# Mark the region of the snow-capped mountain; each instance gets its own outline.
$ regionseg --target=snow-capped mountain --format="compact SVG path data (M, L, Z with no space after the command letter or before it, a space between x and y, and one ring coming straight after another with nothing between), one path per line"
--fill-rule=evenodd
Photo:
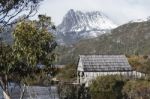
M139 22L143 22L150 21L150 16L146 18L133 20L129 21L129 23Z
M96 37L105 33L109 33L109 29L110 30L117 27L117 25L113 23L110 19L101 12L98 11L88 12L75 11L72 9L68 11L68 12L64 17L62 22L57 28L58 33L57 33L61 39L60 41L72 43L81 39L84 39Z

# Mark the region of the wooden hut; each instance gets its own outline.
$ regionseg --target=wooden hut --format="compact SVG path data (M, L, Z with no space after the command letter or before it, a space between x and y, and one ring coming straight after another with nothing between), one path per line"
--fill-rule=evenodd
M80 84L86 84L86 86L88 86L90 81L94 79L98 76L113 75L121 75L129 77L132 76L137 76L141 77L142 75L142 73L137 72L132 70L132 69L125 55L80 55L79 58L78 66L77 71L77 82Z

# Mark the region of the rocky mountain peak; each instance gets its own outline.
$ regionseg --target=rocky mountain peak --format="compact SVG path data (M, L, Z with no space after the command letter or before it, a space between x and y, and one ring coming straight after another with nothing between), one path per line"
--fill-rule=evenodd
M71 10L70 9L64 17L62 22L58 27L58 29L62 32L73 32L76 31L74 32L84 31L82 30L86 31L95 29L100 30L111 29L116 27L116 25L107 17L101 12L99 11L88 12L76 11L72 9Z
M57 37L61 39L58 39L60 43L64 43L67 42L71 43L71 44L76 42L82 39L86 39L96 37L101 35L105 33L109 33L110 30L116 27L116 23L115 25L106 15L99 11L83 12L78 10L76 11L72 9L68 11L64 17L61 24L59 26L58 24L57 30L58 30L56 38Z

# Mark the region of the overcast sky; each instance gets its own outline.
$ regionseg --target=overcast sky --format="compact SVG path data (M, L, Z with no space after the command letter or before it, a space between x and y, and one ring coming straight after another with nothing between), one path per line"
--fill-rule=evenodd
M70 9L80 10L87 11L101 11L105 14L112 20L117 24L122 24L127 22L131 20L139 19L148 17L149 15L150 17L150 0L44 0L40 5L40 7L38 11L38 13L43 14L45 14L52 17L53 22L57 25L61 22L63 17L67 12Z

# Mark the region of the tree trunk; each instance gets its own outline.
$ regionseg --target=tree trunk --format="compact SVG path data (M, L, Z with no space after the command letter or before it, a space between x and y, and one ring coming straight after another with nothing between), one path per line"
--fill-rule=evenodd
M8 77L9 76L5 75L1 77L0 80L0 84L3 91L4 99L10 99L9 91L8 86Z
M9 92L8 83L8 77L6 73L4 81L5 87L4 89L7 95L8 94L9 96Z
M4 91L3 92L4 99L11 99L9 95Z
M26 86L27 85L23 84L23 89L20 96L20 99L24 99L23 98L25 92Z

